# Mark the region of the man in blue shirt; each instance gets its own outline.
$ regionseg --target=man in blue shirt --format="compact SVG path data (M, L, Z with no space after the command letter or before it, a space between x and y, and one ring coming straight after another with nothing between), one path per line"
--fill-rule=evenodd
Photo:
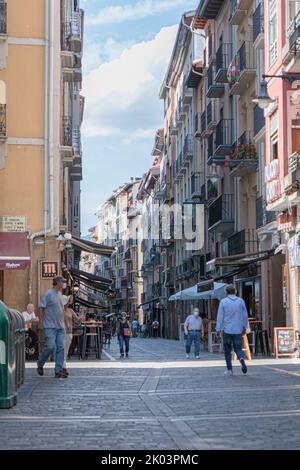
M248 325L248 314L244 300L236 296L236 288L232 285L228 285L226 288L227 297L221 300L219 305L216 329L217 332L223 332L223 342L227 369L224 374L227 375L233 375L231 353L233 348L241 364L243 373L247 374L247 367L245 363L242 347L242 336L246 334L246 330Z

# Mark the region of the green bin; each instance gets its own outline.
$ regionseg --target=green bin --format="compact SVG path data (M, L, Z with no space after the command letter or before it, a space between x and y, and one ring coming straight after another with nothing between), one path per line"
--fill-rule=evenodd
M4 303L0 301L0 408L10 408L16 405L17 400L16 381L16 355L15 334L17 327L17 320L15 315L11 313Z
M24 383L25 369L25 322L20 312L14 309L9 309L11 314L14 316L15 320L16 327L15 332L15 337L16 359L16 388L18 388Z

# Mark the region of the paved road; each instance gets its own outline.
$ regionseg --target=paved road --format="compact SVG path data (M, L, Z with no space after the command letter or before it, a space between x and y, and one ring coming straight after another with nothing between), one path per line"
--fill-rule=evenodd
M120 360L116 340L102 361L70 362L70 377L66 380L53 379L52 364L47 364L44 377L37 376L33 364L27 364L26 382L20 391L18 405L10 410L0 410L0 449L101 449L105 450L130 449L166 450L235 449L300 449L300 362L287 360L254 360L249 367L249 375L243 376L237 364L233 377L223 377L224 363L219 355L202 354L200 360L186 360L183 348L179 342L157 339L131 339L130 359Z

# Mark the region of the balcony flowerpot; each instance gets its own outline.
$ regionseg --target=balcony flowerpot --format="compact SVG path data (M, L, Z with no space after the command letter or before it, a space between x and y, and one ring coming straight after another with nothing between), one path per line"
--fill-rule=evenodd
M232 154L231 163L232 161L232 169L231 173L235 176L244 176L248 174L256 171L258 166L258 156L256 148L254 144L248 144L241 144L236 147Z

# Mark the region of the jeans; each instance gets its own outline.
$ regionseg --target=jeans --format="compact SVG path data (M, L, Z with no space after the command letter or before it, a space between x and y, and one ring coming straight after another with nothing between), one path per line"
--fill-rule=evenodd
M131 337L127 336L120 335L120 354L123 355L124 355L124 344L125 346L125 350L127 355L129 352L129 344L130 338Z
M45 328L45 345L44 350L39 357L37 363L39 367L43 367L48 358L55 353L55 373L59 372L63 369L64 361L64 357L65 337L66 333L64 328Z
M65 339L64 356L64 363L63 367L66 369L67 368L67 364L66 364L70 347L72 342L73 336L73 334L68 333L67 335L66 333Z
M195 356L199 356L200 352L200 332L196 332L189 331L188 334L186 341L186 353L189 354L190 354L191 347L193 340L195 344Z
M228 370L232 370L232 359L231 355L232 351L232 346L236 354L239 360L244 359L244 354L242 348L242 334L228 334L224 332L223 333L223 342L225 357L227 368Z

